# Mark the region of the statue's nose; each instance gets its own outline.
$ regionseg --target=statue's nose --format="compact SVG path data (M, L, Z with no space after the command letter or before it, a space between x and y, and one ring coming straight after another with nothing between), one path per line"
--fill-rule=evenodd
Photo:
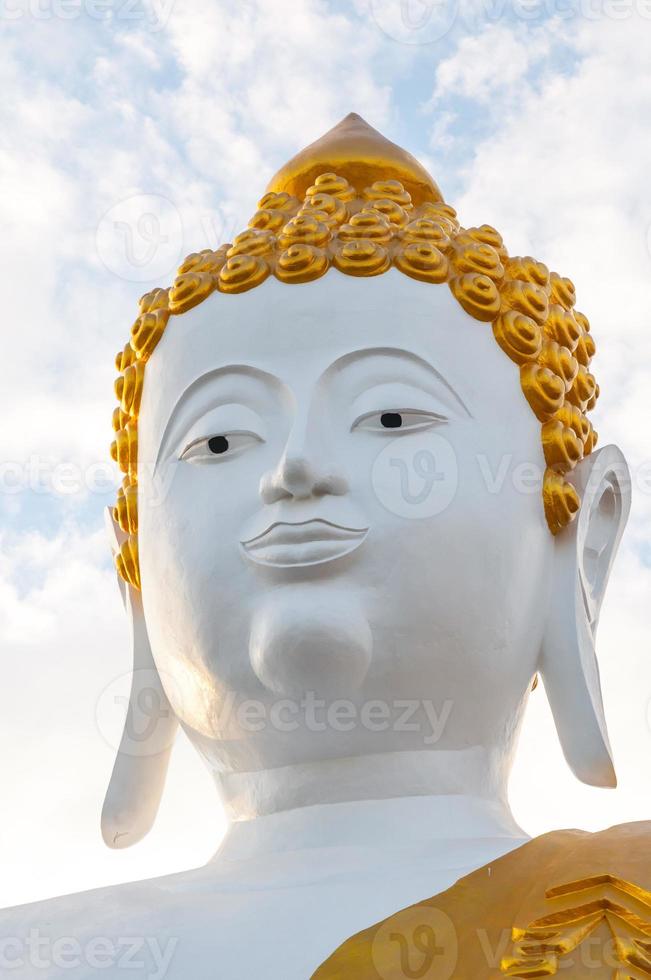
M330 468L319 467L305 455L285 453L276 469L263 476L260 485L260 493L264 503L271 504L284 499L305 499L323 496L328 494L339 495L346 493L348 489L348 482L343 474L336 473Z

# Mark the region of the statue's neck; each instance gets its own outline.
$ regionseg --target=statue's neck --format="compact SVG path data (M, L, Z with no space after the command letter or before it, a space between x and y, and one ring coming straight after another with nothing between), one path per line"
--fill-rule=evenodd
M443 872L442 887L446 887L461 874L480 866L524 843L527 837L513 820L508 810L486 800L463 796L425 796L310 806L232 824L216 857L221 868L251 868L253 874L263 875L270 868L273 877L289 869L289 881L306 877L313 881L323 877L382 872L415 877L422 872L432 875ZM457 869L446 879L444 869ZM425 880L436 883L436 876Z
M506 761L503 754L480 748L470 750L401 752L380 755L321 761L257 772L227 774L220 777L220 791L233 825L230 837L235 841L247 838L246 824L269 828L276 846L291 829L295 844L297 826L302 846L311 847L316 840L320 846L368 844L370 834L391 841L399 811L405 811L414 830L431 840L507 837L520 838L524 836L512 817L506 798Z

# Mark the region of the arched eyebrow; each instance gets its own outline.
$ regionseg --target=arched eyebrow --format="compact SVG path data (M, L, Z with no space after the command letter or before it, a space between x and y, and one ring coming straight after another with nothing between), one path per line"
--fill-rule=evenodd
M235 363L210 370L193 381L182 393L173 407L164 428L154 466L155 470L167 451L176 420L188 402L200 395L204 390L220 379L238 375L257 380L266 385L277 390L286 388L283 381L269 372L250 364ZM387 356L400 358L411 365L424 369L436 384L440 386L461 412L471 418L472 414L463 400L447 380L428 360L404 348L386 347L363 348L348 352L335 359L321 374L321 378L344 371L349 367L375 356ZM197 421L206 410L204 405L185 424L190 425Z
M442 388L445 393L457 408L468 417L473 418L472 413L463 399L442 374L426 359L406 349L397 347L378 347L376 348L365 348L347 353L336 359L324 372L324 377L331 373L342 372L349 366L359 363L374 356L388 356L401 359L409 364L425 370L435 383Z
M181 394L171 410L162 434L154 466L155 470L168 449L174 430L175 423L188 402L202 395L203 391L222 378L230 377L239 375L257 380L268 386L278 389L283 387L282 382L273 374L247 364L232 364L210 370L193 381ZM201 405L186 422L188 426L193 424L206 412L206 405Z

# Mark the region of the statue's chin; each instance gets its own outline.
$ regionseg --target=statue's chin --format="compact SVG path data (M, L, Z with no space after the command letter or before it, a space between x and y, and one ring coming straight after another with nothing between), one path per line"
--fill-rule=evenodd
M370 628L360 604L355 598L335 589L324 595L324 590L302 585L277 590L270 595L255 613L251 629L249 649L252 666L258 678L270 690L285 697L300 697L309 692L324 697L343 697L358 688L365 679L371 661L373 642Z

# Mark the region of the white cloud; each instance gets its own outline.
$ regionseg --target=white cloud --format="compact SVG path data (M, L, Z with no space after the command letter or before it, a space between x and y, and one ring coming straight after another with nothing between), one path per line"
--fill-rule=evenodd
M353 107L380 124L386 119L389 101L388 86L368 71L379 40L372 24L352 25L349 17L330 11L327 4L310 0L298 5L286 0L272 5L249 1L236 6L212 5L205 18L183 16L186 6L180 3L170 24L170 44L186 74L171 100L172 118L177 136L187 143L190 159L200 174L219 181L227 193L245 193L248 200L261 195L263 184L288 154L318 136Z
M470 36L462 38L454 55L440 62L436 71L432 106L448 96L459 96L474 100L481 105L493 103L496 111L502 112L524 88L528 88L528 76L532 68L550 53L554 37L557 41L558 24L552 23L536 29L513 28L502 25L490 26L477 36Z

